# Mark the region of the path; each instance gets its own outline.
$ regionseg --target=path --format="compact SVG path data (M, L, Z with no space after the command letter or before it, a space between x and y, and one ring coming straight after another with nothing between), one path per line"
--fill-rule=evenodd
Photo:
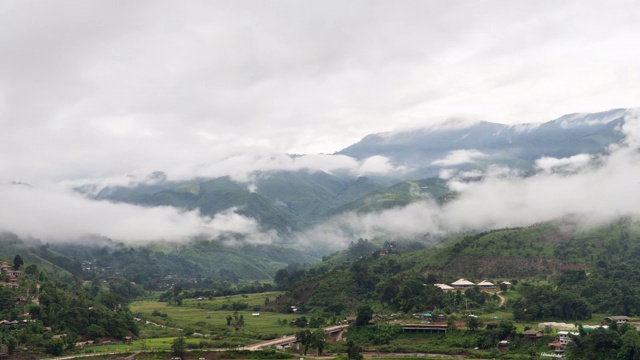
M36 287L36 292L35 296L32 300L32 302L38 305L40 305L39 299L40 289L40 284L37 284Z
M501 293L500 291L495 294L500 298L500 302L498 307L502 307L504 304L506 300L505 297L504 297L499 293Z

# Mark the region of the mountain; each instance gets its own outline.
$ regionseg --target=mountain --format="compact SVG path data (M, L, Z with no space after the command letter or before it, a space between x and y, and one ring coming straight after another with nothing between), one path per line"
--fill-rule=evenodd
M542 157L564 158L579 154L595 155L605 153L609 146L624 139L621 129L627 109L615 109L609 111L591 114L572 114L541 124L506 125L487 122L465 123L448 123L435 127L371 135L337 153L362 160L375 156L387 157L399 170L374 177L357 176L347 172L330 173L308 169L293 171L278 170L253 172L251 182L240 182L229 177L201 178L178 182L170 181L160 172L151 175L152 182L129 187L121 186L106 187L96 195L94 199L130 203L145 206L171 206L188 210L198 210L203 216L211 216L231 208L243 215L257 220L264 231L275 230L285 241L291 234L302 231L348 212L374 212L429 198L441 203L453 196L445 181L438 179L443 170L451 174L466 170L468 182L481 178L484 171L493 166L506 167L527 175L536 174L536 161Z
M364 213L368 213L380 211L396 207L400 207L408 205L412 202L429 199L442 203L454 196L453 192L447 187L446 181L438 178L428 178L430 179L412 180L406 180L389 187L373 191L362 197L350 202L337 207L328 212L328 215L333 216L349 212Z
M571 114L543 124L506 125L488 122L480 122L469 124L450 122L437 127L368 135L359 142L336 153L359 159L365 159L375 155L387 157L396 165L414 169L410 176L417 178L437 176L441 169L448 168L467 170L483 169L491 165L499 165L533 172L535 160L542 157L564 158L583 153L592 154L603 153L609 145L619 142L625 136L619 131L627 111L623 109L615 109L604 112L589 114ZM466 152L473 158L446 158L457 150L461 156Z
M168 284L181 281L193 282L207 279L233 282L272 281L277 270L292 264L310 264L318 262L320 258L310 254L299 246L283 244L231 246L217 241L195 240L185 243L155 242L150 244L133 247L104 238L90 238L80 243L76 242L44 244L34 239L26 241L10 233L0 233L0 253L7 257L3 260L11 262L15 255L20 255L26 263L35 265L48 274L60 279L124 278L142 285L147 289L163 288Z
M446 311L453 311L451 302L444 301L444 294L431 285L438 283L450 283L460 278L477 282L487 279L497 284L504 280L531 286L535 283L550 284L549 290L565 297L565 306L572 308L571 302L587 303L594 313L616 313L634 316L640 315L640 274L637 270L640 262L640 223L629 218L619 218L613 222L592 228L586 228L568 219L522 228L501 229L449 238L435 247L402 250L399 244L389 243L379 246L362 239L340 252L326 257L312 268L292 271L285 269L278 272L275 282L287 284L294 278L297 283L289 293L288 301L297 304L306 304L307 308L318 307L352 311L362 303L392 311L414 312L437 308ZM548 305L538 301L535 309L522 301L508 304L518 316L531 317L529 321L550 316L542 308ZM522 313L528 307L531 313Z
M236 208L238 213L258 220L265 230L275 230L281 235L301 230L326 219L329 212L337 207L366 195L371 192L382 188L383 186L366 177L351 178L338 176L319 171L304 171L290 172L281 171L258 174L252 186L235 181L228 177L222 177L211 179L195 179L190 181L176 182L161 181L155 184L141 184L131 187L119 186L103 188L94 199L129 203L145 206L170 206L191 210L197 209L202 215L211 216L230 208Z

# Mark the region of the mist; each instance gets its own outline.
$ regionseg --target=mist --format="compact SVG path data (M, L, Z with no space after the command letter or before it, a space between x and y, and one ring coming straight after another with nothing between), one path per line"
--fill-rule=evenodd
M158 240L184 242L198 236L205 236L222 239L232 243L264 244L272 242L274 235L268 232L261 232L257 221L239 214L232 208L210 217L201 216L197 211L185 211L170 207L158 207L148 208L127 204L96 201L84 197L77 193L57 186L40 188L19 184L0 185L0 197L3 201L3 205L0 209L0 230L12 232L23 238L31 237L54 242L66 242L83 241L85 237L96 236L104 236L114 240L134 244L142 244Z
M640 119L638 110L631 110L627 115L622 130L626 137L622 144L611 145L606 155L598 157L582 154L563 159L543 158L537 162L540 171L534 176L524 177L516 172L501 168L489 168L480 181L465 181L467 174L461 173L456 176L444 170L442 174L451 189L458 192L456 199L441 206L430 200L419 201L406 206L363 215L353 214L338 217L299 236L300 241L322 247L330 251L342 248L358 238L381 238L396 240L419 240L431 243L452 234L501 228L527 226L538 223L568 218L586 227L593 227L604 224L622 216L640 218Z

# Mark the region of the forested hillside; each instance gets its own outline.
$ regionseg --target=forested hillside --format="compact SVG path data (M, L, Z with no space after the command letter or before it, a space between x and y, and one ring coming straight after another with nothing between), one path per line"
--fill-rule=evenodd
M462 277L478 282L484 279L525 281L520 287L525 296L511 305L516 318L539 319L557 317L569 320L589 318L592 312L640 315L640 228L637 222L625 218L613 223L593 228L582 228L569 220L542 224L520 229L505 229L451 238L440 245L419 250L403 251L390 244L380 247L362 239L346 250L346 254L355 249L364 249L360 255L343 258L339 265L334 266L330 257L314 268L289 272L286 268L277 273L276 280L285 285L297 278L297 284L289 294L292 302L335 309L354 309L358 304L370 303L381 309L409 312L431 309L438 309L447 312L458 306L450 293L445 293L431 285L438 283L450 283Z
M201 287L215 283L218 288L229 288L238 283L271 282L277 270L292 264L311 264L319 261L319 257L307 254L302 248L292 245L247 245L231 246L218 241L196 240L182 244L161 242L138 246L129 246L102 238L91 238L82 244L76 242L60 243L43 243L35 239L23 240L14 235L4 233L0 239L0 250L4 253L21 253L26 261L36 265L59 278L74 278L88 280L107 277L123 278L137 283L148 289L163 289L172 284L182 282Z
M82 282L68 278L62 279L39 269L37 265L24 261L20 254L16 254L13 260L3 258L0 291L0 317L3 342L11 355L19 347L23 353L27 351L33 354L45 352L52 355L60 355L63 351L73 349L80 341L122 341L137 334L137 327L127 305L132 298L141 294L142 290L121 279L113 279L84 286Z

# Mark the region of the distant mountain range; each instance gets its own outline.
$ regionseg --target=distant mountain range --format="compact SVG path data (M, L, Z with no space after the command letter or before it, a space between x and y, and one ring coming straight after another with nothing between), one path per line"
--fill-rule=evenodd
M441 203L455 195L447 188L446 181L436 178L443 169L451 172L472 171L480 176L489 166L499 166L517 170L524 174L532 174L536 171L535 161L542 157L564 158L579 154L603 154L609 145L620 142L624 137L620 129L627 111L622 108L594 114L571 114L543 124L506 125L487 122L464 124L452 122L435 127L398 132L368 135L360 141L334 154L348 156L361 160L375 156L382 156L404 170L400 173L391 173L375 177L356 177L346 173L332 174L320 171L303 170L293 171L272 171L256 173L251 186L224 177L176 182L162 180L152 185L142 184L132 187L119 186L103 188L94 199L130 203L145 206L170 206L191 210L198 209L202 215L210 216L230 208L236 208L239 213L258 220L265 230L276 230L281 236L303 230L339 215L354 211L365 213L401 206L429 197Z
M628 110L622 109L615 109L604 112L589 114L570 114L542 124L507 125L487 122L479 122L468 125L451 122L437 127L398 132L368 135L359 142L336 153L359 159L363 159L376 155L387 157L396 165L405 166L412 170L409 175L415 178L437 176L439 171L444 168L461 169L484 169L491 165L499 165L533 172L535 160L542 157L564 158L583 153L590 154L604 153L606 147L623 139L620 129ZM471 153L473 161L466 161L447 157L457 151Z
M142 246L136 250L123 245L91 240L85 243L93 245L83 249L74 245L54 244L50 248L41 244L30 247L11 234L1 234L0 248L8 254L25 253L25 259L44 267L61 269L77 274L81 266L78 260L71 267L67 257L89 261L101 260L102 268L122 272L136 281L150 281L144 273L155 272L159 280L176 274L189 279L201 276L213 278L270 281L276 270L295 263L311 263L319 260L330 249L308 249L298 243L304 231L323 224L331 224L345 214L370 214L428 199L440 205L456 198L457 194L450 189L446 180L437 176L445 170L450 173L469 172L476 175L466 181L476 181L491 165L517 170L525 176L537 173L536 160L542 157L564 158L580 154L596 155L606 153L609 146L623 140L622 126L627 111L621 108L600 113L567 115L544 124L506 125L484 122L469 124L450 123L435 127L371 135L335 154L362 160L375 156L384 157L400 171L382 175L359 176L346 172L329 173L315 170L280 171L265 171L253 173L251 184L236 181L229 177L199 178L183 181L168 181L162 172L153 173L153 183L106 187L95 193L90 185L76 190L96 200L128 203L148 207L165 206L198 211L207 217L232 208L240 214L258 220L263 231L275 231L280 239L278 243L267 245L239 245L231 248L218 239L198 239L180 244L159 243Z

